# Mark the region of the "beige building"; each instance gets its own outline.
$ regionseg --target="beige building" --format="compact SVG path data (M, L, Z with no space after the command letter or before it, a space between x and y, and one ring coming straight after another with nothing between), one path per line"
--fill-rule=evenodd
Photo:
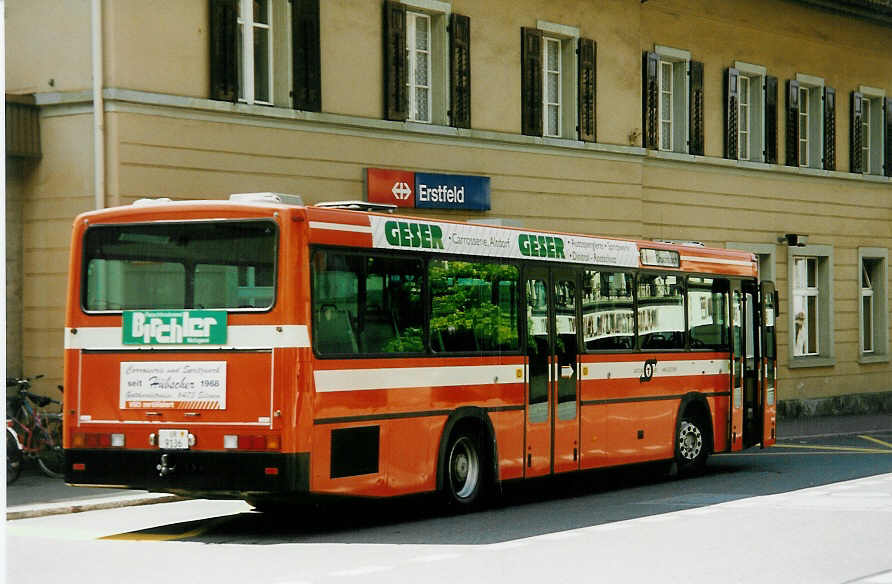
M24 120L12 138L7 125L8 298L7 365L11 373L46 373L48 388L61 379L64 305L71 220L77 213L102 206L123 205L141 197L222 198L234 192L270 191L301 194L307 203L365 198L367 167L491 177L491 210L411 210L413 214L459 219L501 221L535 228L637 238L693 240L760 253L763 278L775 280L781 295L779 398L790 401L854 394L890 395L888 251L892 244L892 0L394 0L182 0L6 0L7 119Z

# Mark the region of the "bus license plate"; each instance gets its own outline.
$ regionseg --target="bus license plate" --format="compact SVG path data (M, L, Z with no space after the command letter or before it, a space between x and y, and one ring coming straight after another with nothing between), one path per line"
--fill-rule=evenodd
M158 445L160 449L168 449L172 450L179 449L189 449L188 430L160 429L158 432Z

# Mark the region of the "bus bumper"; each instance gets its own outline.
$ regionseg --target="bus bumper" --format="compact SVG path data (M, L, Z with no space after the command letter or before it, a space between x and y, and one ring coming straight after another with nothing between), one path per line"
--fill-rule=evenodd
M309 487L309 453L161 451L66 449L65 482L73 485L113 487L165 492L213 498L243 498L246 493L271 494L308 493Z

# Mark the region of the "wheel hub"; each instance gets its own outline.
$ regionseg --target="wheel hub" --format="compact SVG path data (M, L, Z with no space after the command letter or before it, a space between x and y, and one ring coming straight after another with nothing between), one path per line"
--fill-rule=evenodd
M702 433L698 427L686 421L684 421L680 430L679 437L679 450L681 455L684 459L694 461L700 454L703 447L703 440Z

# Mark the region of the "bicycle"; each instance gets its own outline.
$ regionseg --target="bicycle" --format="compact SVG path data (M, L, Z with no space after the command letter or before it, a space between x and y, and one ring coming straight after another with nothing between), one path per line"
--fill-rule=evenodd
M62 478L64 474L64 452L62 446L62 414L47 412L43 410L52 403L61 405L61 401L29 392L32 382L43 377L39 375L34 377L7 378L7 388L13 387L17 389L15 397L7 397L7 413L12 415L11 421L13 429L18 436L23 457L30 460L35 460L41 471L46 475L53 478Z
M6 484L8 485L17 480L21 472L23 460L22 446L15 431L12 427L14 423L12 419L7 419L6 438Z

